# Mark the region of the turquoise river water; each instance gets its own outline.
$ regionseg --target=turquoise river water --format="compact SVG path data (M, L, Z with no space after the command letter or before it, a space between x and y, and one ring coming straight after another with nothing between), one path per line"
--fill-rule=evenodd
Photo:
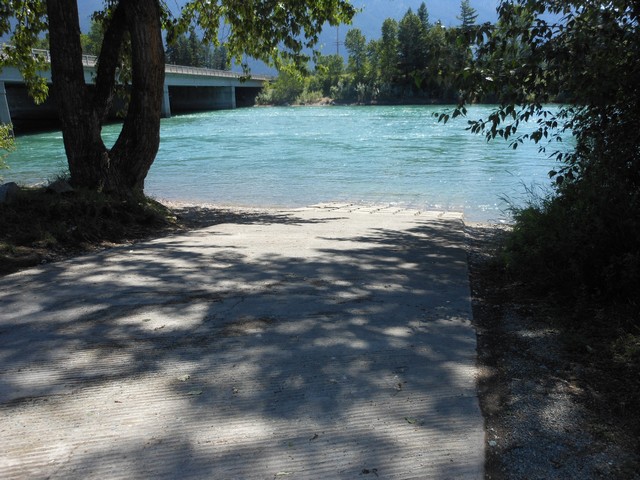
M527 142L514 151L502 140L487 143L484 138L466 131L467 119L455 119L446 124L438 123L432 114L446 107L414 106L386 107L308 107L250 108L183 115L163 120L160 150L146 181L146 192L161 200L178 200L225 205L268 207L294 207L326 202L352 202L372 204L396 204L413 208L464 211L466 218L473 221L499 221L505 219L506 199L517 204L522 203L532 185L549 185L548 174L555 164L535 145ZM42 183L65 171L66 165L61 133L52 132L18 136L18 149L8 156L9 170L0 172L5 180L26 184ZM104 129L103 136L107 144L115 142L119 127L111 124ZM490 107L476 106L470 109L469 118L487 118Z

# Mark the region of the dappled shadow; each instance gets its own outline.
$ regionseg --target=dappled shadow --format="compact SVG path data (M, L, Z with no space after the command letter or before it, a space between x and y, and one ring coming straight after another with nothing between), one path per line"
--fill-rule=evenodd
M177 205L171 206L171 210L182 223L191 229L207 227L223 223L246 224L254 224L258 223L267 224L279 223L300 224L324 222L329 219L306 219L295 215L295 210L291 213L280 211L253 209L255 210L232 208L210 207L199 205L190 205Z
M12 419L3 441L9 474L41 472L56 478L114 477L116 471L137 478L354 478L367 475L389 478L480 478L482 431L474 385L475 337L469 326L469 296L462 233L457 222L411 221L401 229L338 227L340 216L315 218L292 215L228 217L226 223L205 229L15 275L0 280L3 319L0 325L0 395L2 415ZM30 434L16 437L21 425L29 423Z

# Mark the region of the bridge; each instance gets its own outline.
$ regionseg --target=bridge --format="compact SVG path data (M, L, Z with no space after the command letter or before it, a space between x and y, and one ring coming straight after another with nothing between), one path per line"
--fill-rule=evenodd
M176 65L166 65L162 114L165 119L176 113L224 109L232 109L237 107L253 105L255 98L266 82L274 78L266 75L253 75L248 78L238 73L229 71ZM58 115L56 102L51 91L49 98L42 105L36 105L28 95L24 79L16 67L6 67L0 71L0 123L13 123L17 130L45 126L57 122ZM82 55L86 84L93 84L96 71L97 57L89 55ZM50 51L34 49L32 54L50 64ZM51 83L51 72L47 69L38 73ZM115 109L123 107L116 104Z

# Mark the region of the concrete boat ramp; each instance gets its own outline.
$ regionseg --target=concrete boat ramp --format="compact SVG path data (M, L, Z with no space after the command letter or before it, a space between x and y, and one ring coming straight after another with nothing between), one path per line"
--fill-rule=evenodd
M7 479L413 479L481 479L484 472L484 430L476 390L476 342L473 327L461 215L377 207L321 205L288 211L248 211L231 215L227 223L46 266L0 278L0 478Z

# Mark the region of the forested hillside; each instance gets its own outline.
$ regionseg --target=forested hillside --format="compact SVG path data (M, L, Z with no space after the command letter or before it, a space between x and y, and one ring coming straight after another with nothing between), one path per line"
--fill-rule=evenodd
M265 104L312 103L327 97L338 103L456 103L472 62L481 61L488 64L498 60L489 56L483 59L476 58L473 48L474 40L480 32L478 21L479 15L468 0L463 0L458 6L455 26L447 27L440 20L434 19L425 2L420 3L415 11L410 8L398 19L390 17L380 21L378 38L368 38L360 28L351 28L347 30L343 43L346 59L340 54L318 55L310 67L309 76L286 68L281 71L278 80L258 99ZM477 100L491 100L491 98L482 98Z

